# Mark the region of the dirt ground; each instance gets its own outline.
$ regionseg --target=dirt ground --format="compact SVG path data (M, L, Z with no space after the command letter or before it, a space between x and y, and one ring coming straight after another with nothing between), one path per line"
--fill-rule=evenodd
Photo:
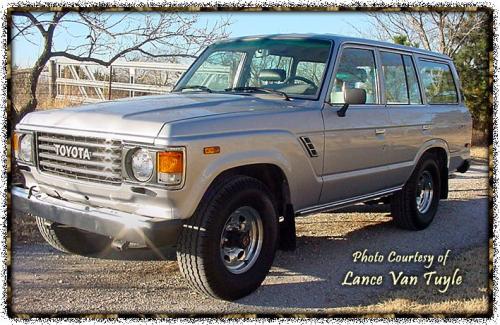
M111 251L99 258L68 255L57 252L42 241L30 217L18 217L13 220L10 280L10 310L15 314L88 314L93 313L146 314L264 314L292 314L316 313L347 314L352 313L447 314L485 314L488 310L488 275L489 261L488 240L488 160L485 151L476 150L473 165L468 173L455 175L450 181L450 198L441 202L435 221L428 229L418 232L402 231L392 224L387 205L368 206L358 205L329 213L323 213L297 219L298 246L295 252L278 252L270 273L260 288L254 293L236 302L227 302L205 297L192 291L183 279L178 269L173 250L164 250L164 259L144 250L122 252ZM436 259L429 270L421 263L394 263L387 260L391 250L401 255L432 254ZM461 284L450 284L447 291L441 294L444 284L426 283L423 273L436 270L436 275L461 276ZM345 285L345 278L350 270L356 275L379 275L383 277L382 285ZM386 258L380 263L353 262L353 253L365 250L372 255L378 252ZM419 278L416 285L393 284L390 271ZM438 256L445 254L448 249L449 258L444 266L437 262Z

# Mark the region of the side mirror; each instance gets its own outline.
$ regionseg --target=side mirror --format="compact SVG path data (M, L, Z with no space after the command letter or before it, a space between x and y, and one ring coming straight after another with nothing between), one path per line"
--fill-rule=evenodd
M344 103L349 104L365 104L366 102L366 90L362 89L355 88L351 89L347 88L343 90L344 98Z
M354 88L352 89L348 88L344 88L343 92L344 98L344 104L341 109L337 111L338 116L341 117L345 117L346 112L350 104L365 104L366 102L366 91L363 89Z

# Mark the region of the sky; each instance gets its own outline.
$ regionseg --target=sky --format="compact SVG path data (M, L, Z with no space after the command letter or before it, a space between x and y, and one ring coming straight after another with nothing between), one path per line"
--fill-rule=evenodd
M231 17L232 24L228 30L230 37L267 34L286 33L327 33L354 36L362 36L355 29L364 30L369 29L368 18L364 13L338 12L229 12L225 13L215 12L198 13L200 26L212 23L227 15ZM13 64L21 68L29 67L34 63L41 51L41 39L37 33L28 41L19 36L12 42L12 52ZM77 45L78 37L85 37L85 33L79 24L70 25L69 32L76 37L69 38L65 30L56 30L55 43L59 50L68 44Z

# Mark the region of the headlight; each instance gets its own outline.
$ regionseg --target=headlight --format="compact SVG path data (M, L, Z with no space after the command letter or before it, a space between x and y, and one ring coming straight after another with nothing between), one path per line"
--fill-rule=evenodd
M13 147L14 153L16 158L24 162L33 162L33 135L30 133L15 133L13 140Z
M133 152L131 159L131 169L134 177L137 181L144 182L148 181L152 176L154 169L154 162L153 157L149 151L145 149L138 149Z

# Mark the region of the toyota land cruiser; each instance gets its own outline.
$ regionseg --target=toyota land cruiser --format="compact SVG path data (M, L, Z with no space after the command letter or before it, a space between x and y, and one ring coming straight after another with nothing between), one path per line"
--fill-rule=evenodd
M34 214L40 231L49 244L60 251L80 254L97 253L115 243L134 243L155 247L176 244L178 264L183 275L195 290L230 301L248 295L261 284L270 268L277 248L293 249L295 245L295 217L376 199L389 201L395 225L408 230L423 230L433 221L440 199L447 198L449 173L468 170L470 156L471 118L463 98L457 73L451 59L445 55L393 44L331 35L275 35L224 40L208 47L184 74L170 94L104 102L76 108L36 112L27 115L16 127L13 146L17 165L26 179L24 186L13 187L14 209Z

